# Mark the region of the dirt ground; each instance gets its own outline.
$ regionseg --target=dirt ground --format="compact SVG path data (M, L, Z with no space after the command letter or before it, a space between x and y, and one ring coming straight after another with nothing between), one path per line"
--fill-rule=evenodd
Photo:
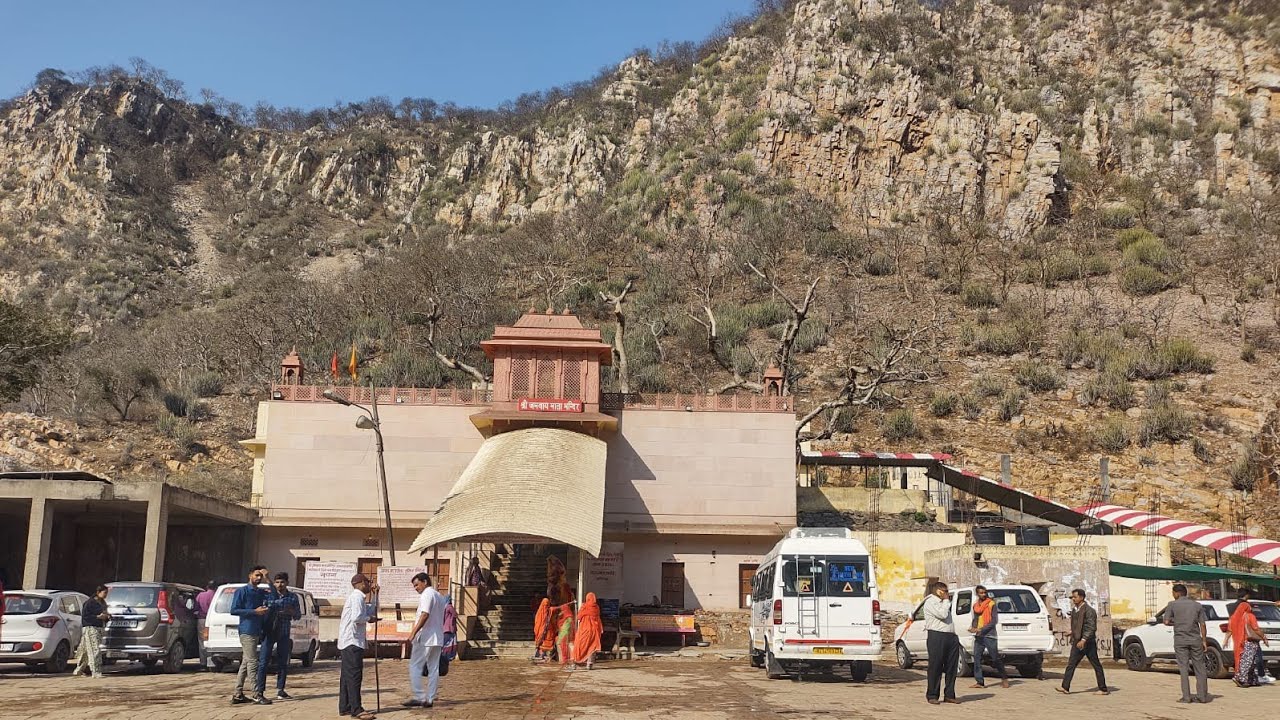
M918 718L932 709L924 703L924 672L878 663L868 684L853 684L846 675L771 682L741 659L725 660L713 654L700 657L657 657L599 663L594 671L570 673L525 662L493 660L455 663L444 679L435 709L402 709L398 703L408 697L407 661L380 661L383 715L400 720L418 716L449 718L596 718L676 720L754 718ZM320 661L312 668L291 674L288 689L295 698L266 708L228 703L236 678L230 673L151 674L138 665L113 665L104 680L35 674L20 666L0 666L0 716L7 718L126 718L130 720L211 720L217 718L336 718L338 667L335 661ZM1211 680L1212 705L1178 705L1179 681L1176 671L1162 670L1140 674L1109 663L1107 670L1111 696L1093 696L1093 675L1087 666L1077 673L1073 695L1056 694L1062 668L1049 666L1046 681L1014 679L1010 688L969 689L970 679L957 681L962 708L944 707L952 715L1026 717L1193 718L1254 716L1280 704L1280 685L1241 690L1227 680ZM375 707L373 660L365 663L364 702L370 711Z

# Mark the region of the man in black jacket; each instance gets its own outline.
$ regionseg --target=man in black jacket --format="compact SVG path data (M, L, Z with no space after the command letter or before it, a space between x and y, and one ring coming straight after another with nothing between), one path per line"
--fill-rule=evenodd
M1074 589L1070 596L1074 609L1071 615L1071 651L1069 661L1064 674L1062 684L1057 690L1061 693L1068 694L1075 669L1083 658L1087 658L1094 669L1097 682L1096 695L1108 695L1109 691L1105 680L1104 671L1097 652L1097 612L1085 602L1085 592L1081 589Z

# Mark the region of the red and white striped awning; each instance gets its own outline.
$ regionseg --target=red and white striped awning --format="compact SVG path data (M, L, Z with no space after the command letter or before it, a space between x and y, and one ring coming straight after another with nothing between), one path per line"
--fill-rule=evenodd
M1109 523L1124 526L1144 533L1161 535L1196 545L1236 555L1268 564L1280 565L1280 542L1254 537L1209 526L1174 519L1169 517L1109 504L1092 504L1078 508L1079 512Z
M831 466L844 465L894 467L929 467L936 463L950 461L953 456L945 453L916 453L861 451L844 451L825 450L821 451L801 451L799 462L803 465L827 465Z

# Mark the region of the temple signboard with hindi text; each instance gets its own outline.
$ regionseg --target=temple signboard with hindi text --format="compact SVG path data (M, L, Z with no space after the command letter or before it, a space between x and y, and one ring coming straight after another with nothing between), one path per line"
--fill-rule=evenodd
M581 400L569 399L560 399L520 398L517 404L517 410L524 412L580 413L584 412L584 404Z

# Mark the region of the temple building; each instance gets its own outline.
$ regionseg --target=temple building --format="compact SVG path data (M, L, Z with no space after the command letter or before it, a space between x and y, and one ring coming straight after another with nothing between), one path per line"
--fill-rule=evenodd
M566 585L578 596L586 590L622 603L716 610L740 609L757 561L796 523L795 416L791 398L773 393L745 395L602 394L600 368L612 362L612 348L568 311L562 314L529 312L481 344L494 369L491 389L377 388L376 406L369 386L333 387L328 394L376 413L385 447L386 498L399 566L427 566L441 588L463 582L472 556L478 559L497 593L535 595L547 587L545 568L564 564ZM244 442L255 455L252 502L260 517L258 557L271 568L295 572L295 584L304 583L308 561L349 563L370 575L391 561L376 463L376 434L359 410L325 396L325 387L302 384L304 369L291 352L269 399L259 405L255 438Z

